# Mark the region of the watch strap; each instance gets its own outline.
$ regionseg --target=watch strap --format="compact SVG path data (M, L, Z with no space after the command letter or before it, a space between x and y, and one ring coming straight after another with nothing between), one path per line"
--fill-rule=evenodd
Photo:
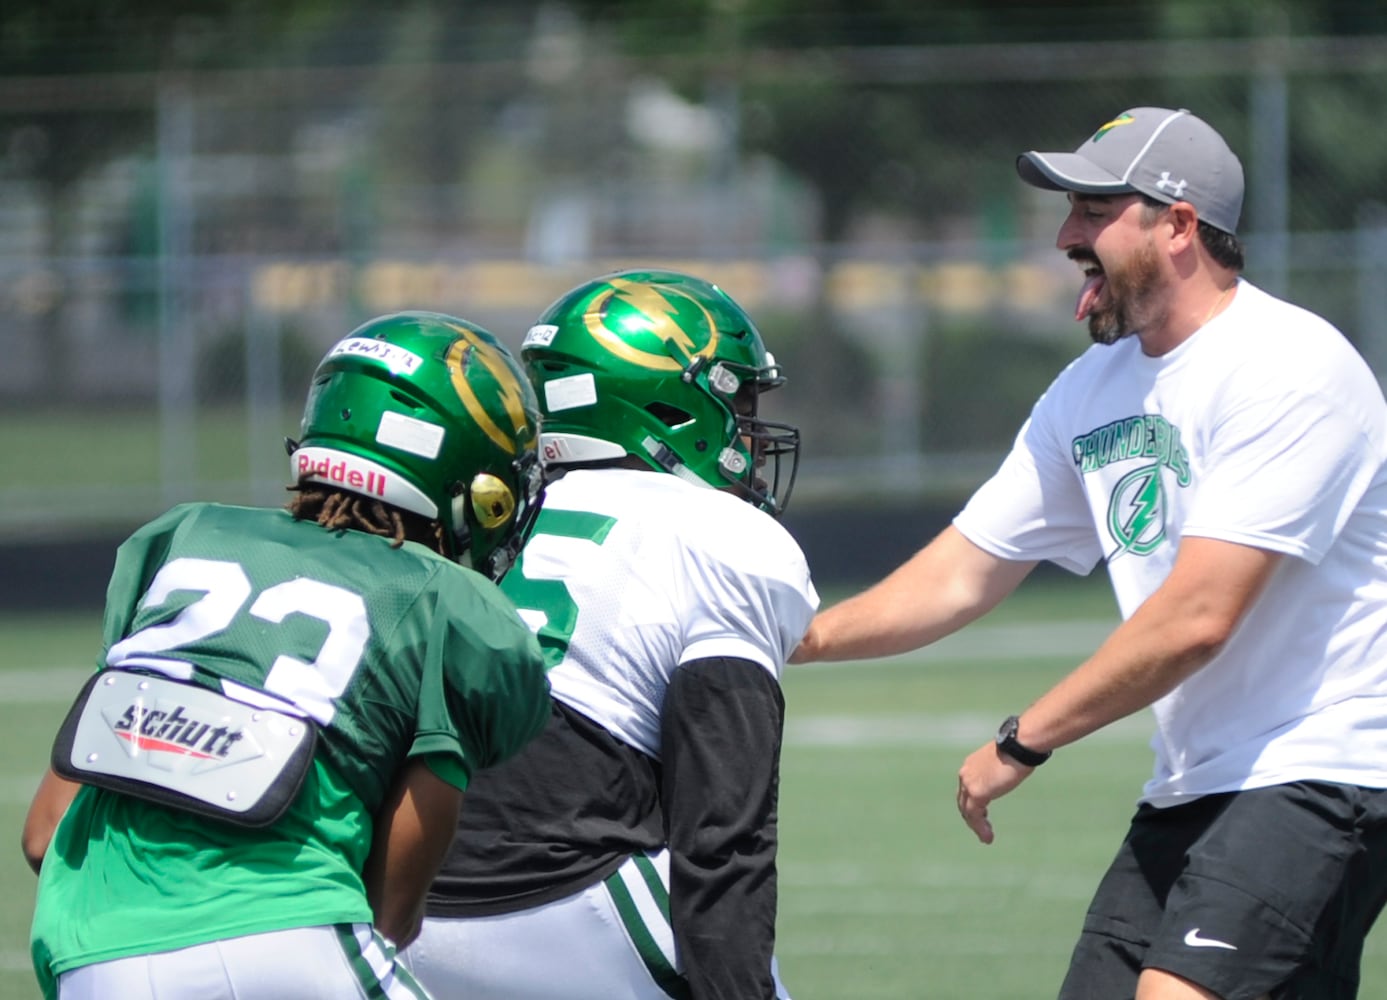
M1018 739L1019 717L1014 715L1008 717L1003 723L998 732L997 743L999 750L1017 762L1028 767L1038 767L1050 758L1052 751L1038 751L1025 746Z

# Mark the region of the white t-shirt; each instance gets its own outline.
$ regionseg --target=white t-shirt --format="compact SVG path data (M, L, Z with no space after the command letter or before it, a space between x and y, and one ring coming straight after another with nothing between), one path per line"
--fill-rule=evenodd
M1105 559L1122 615L1128 617L1166 580L1183 536L1216 538L1289 555L1217 658L1154 704L1156 766L1142 799L1163 806L1202 794L1313 779L1387 788L1387 405L1372 372L1342 335L1324 320L1241 281L1229 307L1178 348L1161 357L1145 356L1136 337L1090 348L1063 371L1037 403L997 474L982 486L954 521L959 530L988 552L1013 560L1048 560L1083 574Z
M598 723L631 746L658 759L660 753L660 714L669 680L679 665L707 657L741 658L759 664L778 679L786 661L805 633L819 602L803 553L791 535L774 518L730 494L691 484L667 473L605 469L571 471L547 488L540 528L527 542L523 557L524 587L507 586L527 622L538 631L549 655L562 648L562 658L548 673L555 697ZM524 607L524 591L534 586L563 586L572 602L572 615L567 621L553 621L544 612Z

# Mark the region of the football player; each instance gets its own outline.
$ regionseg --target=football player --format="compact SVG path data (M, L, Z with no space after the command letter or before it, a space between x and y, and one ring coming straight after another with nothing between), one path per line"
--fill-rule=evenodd
M520 353L542 404L541 447L551 479L536 528L503 587L538 633L550 670L552 706L544 733L508 762L477 776L448 859L429 893L423 931L401 960L437 995L539 1000L630 1000L786 997L774 967L778 768L784 708L779 676L819 604L803 554L776 518L788 499L798 459L798 431L759 417L760 395L784 380L748 315L721 288L669 270L619 272L580 285L550 306L527 333Z
M245 1000L426 996L392 956L417 931L425 891L452 836L463 790L474 773L514 752L540 731L550 711L543 660L536 639L496 587L534 521L541 495L536 399L518 363L485 329L435 313L400 313L369 321L332 347L313 375L298 443L290 442L295 495L287 511L196 503L177 507L136 531L119 549L108 593L100 668L70 712L26 822L22 846L40 878L32 930L32 961L48 1000L145 1000L221 996Z

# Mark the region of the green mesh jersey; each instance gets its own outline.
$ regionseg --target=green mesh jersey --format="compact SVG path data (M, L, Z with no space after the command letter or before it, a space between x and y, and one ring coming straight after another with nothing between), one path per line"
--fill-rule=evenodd
M248 829L84 786L58 828L42 867L32 932L34 963L50 996L53 975L88 963L269 930L371 920L360 874L371 844L373 815L405 760L422 755L436 774L462 789L475 769L503 760L541 730L550 706L539 645L506 599L487 579L410 542L395 550L386 539L354 531L331 532L275 510L195 504L178 507L138 531L119 549L108 593L102 666L142 666L218 688L227 680L293 702L321 726L315 764L289 812L270 828Z

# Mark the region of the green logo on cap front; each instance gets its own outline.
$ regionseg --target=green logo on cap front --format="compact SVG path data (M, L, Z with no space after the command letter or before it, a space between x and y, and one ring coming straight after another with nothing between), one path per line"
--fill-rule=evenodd
M1090 142L1096 142L1105 136L1109 131L1119 126L1133 123L1135 119L1131 114L1125 113L1106 123L1099 128L1090 139Z

